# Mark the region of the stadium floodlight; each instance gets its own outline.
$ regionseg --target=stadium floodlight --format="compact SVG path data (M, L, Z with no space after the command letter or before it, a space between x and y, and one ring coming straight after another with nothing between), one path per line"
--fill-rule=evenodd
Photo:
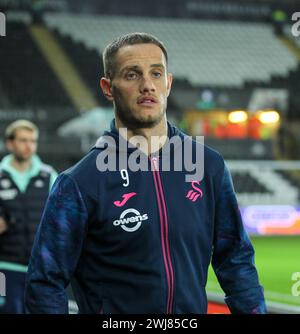
M242 123L247 121L248 119L248 115L246 111L242 110L237 110L229 113L228 118L229 122L234 123Z
M260 111L259 114L258 118L261 123L266 124L278 123L280 119L280 116L278 112L274 110L270 110L268 111Z

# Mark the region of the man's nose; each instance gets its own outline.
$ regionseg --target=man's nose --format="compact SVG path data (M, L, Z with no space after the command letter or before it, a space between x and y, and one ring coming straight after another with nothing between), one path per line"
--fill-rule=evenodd
M154 92L155 90L155 86L151 77L147 76L144 76L141 82L141 84L140 88L141 92L147 92L151 91Z

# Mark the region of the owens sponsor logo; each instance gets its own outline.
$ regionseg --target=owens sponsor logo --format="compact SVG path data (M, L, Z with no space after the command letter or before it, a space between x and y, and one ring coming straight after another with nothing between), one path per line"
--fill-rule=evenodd
M114 226L120 226L124 231L129 232L133 232L139 229L143 221L148 220L148 215L146 214L140 214L140 212L135 209L131 208L122 212L119 219L115 220L113 223Z

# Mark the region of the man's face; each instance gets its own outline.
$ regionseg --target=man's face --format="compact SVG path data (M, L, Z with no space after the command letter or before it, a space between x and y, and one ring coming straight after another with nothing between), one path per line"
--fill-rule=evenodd
M37 147L37 134L33 131L28 130L24 129L18 129L15 133L15 138L7 141L7 147L8 149L20 163L28 160L32 157L32 155L36 153Z
M106 89L110 91L111 96L106 95L114 104L116 115L127 128L150 128L155 126L162 120L165 115L167 104L167 98L170 92L172 80L171 74L167 74L167 67L165 57L161 49L154 44L139 44L122 47L118 50L115 60L115 69L114 76L112 80L105 79L107 84ZM101 83L102 88L105 94L105 89Z

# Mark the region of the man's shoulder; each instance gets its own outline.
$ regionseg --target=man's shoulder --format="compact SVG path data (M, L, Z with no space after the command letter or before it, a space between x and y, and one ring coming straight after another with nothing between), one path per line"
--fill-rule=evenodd
M204 147L204 161L205 171L213 175L220 174L218 173L223 174L224 170L224 159L222 155L216 150L205 144Z
M193 152L197 152L200 157L204 159L204 161L205 169L214 174L218 172L223 172L224 168L224 159L222 155L216 150L205 144L205 138L203 137L198 138L194 138L191 136L189 136L184 133L180 131L182 133L180 134L183 139L183 141L190 141L192 144L193 148Z
M204 146L204 150L205 158L209 160L209 162L217 163L222 165L223 163L224 165L224 159L220 152L219 152L216 150L205 144Z
M81 181L86 182L90 179L94 179L95 176L97 172L96 160L99 153L99 149L93 148L80 160L74 165L67 169L60 174L68 176L70 177L76 181L79 182Z

